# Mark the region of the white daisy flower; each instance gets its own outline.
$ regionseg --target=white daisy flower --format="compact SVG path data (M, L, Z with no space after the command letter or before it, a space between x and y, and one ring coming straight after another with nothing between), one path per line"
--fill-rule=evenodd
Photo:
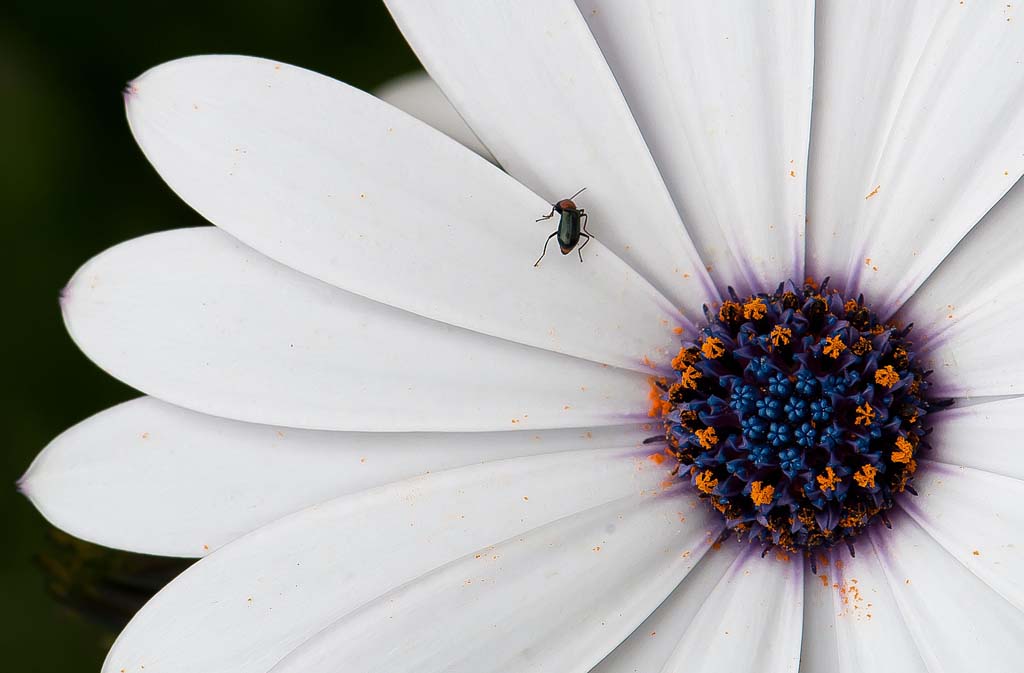
M203 558L138 612L111 650L103 670L116 673L276 673L332 671L802 671L1014 671L1024 656L1024 456L1015 441L1024 407L1018 293L1024 282L1024 113L1024 37L1015 5L983 2L859 3L500 2L388 0L397 23L468 129L440 107L434 122L499 165L383 101L309 71L256 58L205 55L160 65L129 84L128 121L144 153L175 192L215 225L129 240L86 263L61 296L73 340L103 369L148 395L90 418L57 438L33 463L21 486L50 522L82 538L137 552ZM588 214L591 243L533 264L556 221L533 222L583 186L574 207Z

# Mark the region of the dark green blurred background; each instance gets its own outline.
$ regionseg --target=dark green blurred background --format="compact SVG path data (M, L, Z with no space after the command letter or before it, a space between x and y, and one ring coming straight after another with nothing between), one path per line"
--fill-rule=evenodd
M113 404L138 395L91 365L65 334L57 304L57 292L83 262L109 246L149 232L204 223L165 186L135 146L124 119L121 90L125 82L152 66L177 57L205 53L234 53L258 55L306 67L367 89L419 66L383 7L373 0L354 2L315 2L127 3L72 3L6 0L0 9L0 153L0 211L3 221L7 286L2 334L7 390L3 405L0 492L4 549L0 557L0 647L5 671L96 672L121 622L141 596L180 570L180 565L109 552L56 535L13 486L38 451L65 428Z

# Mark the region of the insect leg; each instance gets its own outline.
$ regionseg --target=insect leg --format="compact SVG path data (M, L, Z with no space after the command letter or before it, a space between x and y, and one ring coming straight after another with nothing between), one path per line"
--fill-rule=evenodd
M558 231L555 231L546 239L543 250L542 254L535 263L534 267L538 266L540 262L546 254L546 249L548 244L553 237L557 235Z
M581 208L580 211L580 215L582 222L582 231L590 236L589 232L586 228L587 224L588 216Z
M586 237L583 243L577 250L581 263L583 262L582 254L582 250L591 239L592 237L590 234L581 232L581 237Z
M534 221L536 222L540 222L540 221L549 219L554 216L553 215L555 211L554 207L552 207L552 209L550 213Z

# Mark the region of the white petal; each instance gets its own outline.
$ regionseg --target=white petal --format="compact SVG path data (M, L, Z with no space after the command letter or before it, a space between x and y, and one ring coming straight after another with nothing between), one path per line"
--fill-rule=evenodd
M862 292L882 314L896 310L932 272L955 245L1024 172L1024 24L1005 3L984 2L854 3L831 2L817 4L815 82L808 196L808 264L815 276L832 275L836 287Z
M808 271L819 278L831 276L833 286L851 286L863 262L853 244L860 244L868 224L863 209L883 194L879 185L879 192L866 199L877 183L869 183L882 153L914 69L942 10L941 3L915 2L882 2L868 4L818 3L816 10L815 71L808 191L807 256ZM894 270L881 265L878 272L888 276ZM887 184L884 196L891 199Z
M1024 653L1024 641L1019 637L1024 631L1024 615L991 589L950 555L908 516L892 516L894 531L874 527L868 533L903 618L929 673L961 673L965 671L987 671L1007 673L1018 670Z
M1013 398L968 406L957 406L935 415L934 432L927 438L933 449L923 455L927 458L952 465L969 467L1019 479L1024 479L1024 447L1020 445L1021 420L1024 416L1024 398Z
M823 588L819 576L812 574L809 567L805 567L804 580L804 606L801 648L800 673L843 673L838 670L839 660L834 610L831 593L827 588ZM828 569L824 564L830 558L824 554L818 554L818 573Z
M490 460L571 450L613 447L634 448L646 433L637 425L604 428L476 433L364 433L313 431L243 423L189 411L151 398L142 398L109 409L67 430L43 450L20 482L21 489L52 524L76 536L110 547L163 556L201 556L252 530L300 509L349 493L422 474Z
M315 673L351 669L405 673L500 671L533 671L586 672L654 610L711 545L708 527L711 512L682 521L676 510L689 504L675 495L656 497L634 495L581 513L459 559L384 596L350 614L302 646L272 670L276 673Z
M805 604L801 673L861 673L865 671L898 671L902 673L928 673L906 626L872 546L866 540L856 547L857 555L853 559L843 550L819 555L817 575L806 573L804 594Z
M693 619L713 590L729 569L742 549L740 545L728 543L707 552L693 570L652 615L646 620L625 640L593 669L591 673L648 673L661 670ZM705 507L706 503L700 503L700 507Z
M442 132L488 160L493 161L488 150L482 144L430 77L423 72L414 72L392 79L381 86L373 92L375 96Z
M550 212L549 204L495 167L432 128L369 95L312 72L259 59L219 56L182 59L154 68L133 82L125 103L131 128L144 152L171 187L206 218L273 259L351 292L431 318L502 338L619 366L642 368L642 357L666 360L678 311L631 269L596 242L586 247L587 264L553 253L538 269L533 266L552 227L551 220L538 225L533 220Z
M164 232L136 239L108 250L80 268L63 294L65 320L72 337L91 359L119 379L155 397L196 410L235 419L294 427L353 430L483 430L623 424L627 414L644 409L647 389L645 376L515 344L431 321L343 291L282 266L211 227Z
M803 562L799 557L784 562L771 557L761 558L756 546L748 546L707 598L687 629L662 671L666 673L715 673L721 671L765 670L780 673L798 671L802 624Z
M1024 549L1020 536L1024 528L1024 510L1020 507L1024 499L1024 481L974 469L921 460L921 467L913 483L920 496L916 498L902 498L899 502L902 508L954 557L1019 610L1024 610Z
M1024 328L1024 312L1019 310L1019 295L1024 283L1024 230L1020 225L1024 214L1024 182L1019 182L964 239L899 313L898 320L913 323L927 361L935 371L933 392L937 395L968 397L1024 393L1024 360L1019 357L1018 336Z
M315 633L363 604L456 558L572 514L649 489L660 490L657 484L665 473L614 449L519 458L438 472L336 499L269 524L202 559L161 591L129 623L106 658L104 673L147 671L185 673L263 673Z
M697 248L719 286L732 285L741 292L773 290L781 280L803 280L805 186L810 126L814 15L813 3L680 2L676 0L649 0L643 3L579 0L578 4L617 79Z
M518 0L514 2L465 3L458 0L387 0L394 19L427 70L498 161L513 176L553 202L586 187L576 202L591 215L590 226L595 236L647 278L692 319L700 316L700 306L717 294L687 234L637 125L590 31L571 0Z

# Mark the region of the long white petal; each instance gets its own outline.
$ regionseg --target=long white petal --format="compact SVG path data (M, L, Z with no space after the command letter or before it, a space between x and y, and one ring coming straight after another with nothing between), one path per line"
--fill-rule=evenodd
M810 2L763 3L650 0L643 2L604 2L600 0L578 0L578 4L617 79L697 248L719 286L732 285L742 293L771 290L782 280L803 280L805 193L810 126L813 55L814 5Z
M698 561L713 541L709 531L710 511L683 520L676 510L689 504L675 495L656 497L634 495L566 518L462 558L381 597L349 615L309 641L273 669L274 673L325 673L339 670L386 671L390 673L475 672L480 671L585 673L648 616Z
M369 433L314 431L244 423L193 412L152 398L141 398L107 410L65 431L42 451L18 485L52 524L79 537L107 546L151 554L189 557L202 556L254 529L306 507L350 493L422 474L491 460L564 451L613 447L634 448L645 433L638 425L605 428L474 433Z
M488 150L482 144L430 77L422 72L414 72L389 80L372 92L375 96L435 128L487 159L493 161Z
M154 597L125 628L107 657L103 673L149 670L183 673L263 673L327 625L383 594L457 558L577 512L645 491L656 499L663 472L613 449L520 458L434 473L347 496L302 511L261 528L201 560Z
M1024 397L951 408L935 415L934 431L928 438L933 450L922 455L927 458L952 465L969 467L1019 479L1024 479L1024 447L1020 443L1021 421L1024 416Z
M856 546L856 558L851 558L845 549L818 555L817 574L806 573L804 595L805 607L800 673L860 673L864 671L899 671L903 673L929 673L906 626L873 547L866 540Z
M148 158L172 188L207 219L273 259L348 291L433 319L518 342L618 366L641 368L645 356L656 362L670 352L678 310L598 241L586 246L584 264L555 250L538 269L533 266L554 223L533 221L551 211L549 204L506 174L436 130L369 95L316 73L260 59L232 56L186 58L158 66L133 81L125 102L132 131Z
M930 366L935 370L933 394L942 396L961 397L1024 394L1024 359L1018 356L1018 336L1024 329L1024 313L1017 305L1024 282L1024 229L1021 224L1024 213L1024 182L1019 182L966 237L896 316L902 323L915 323L915 334Z
M726 543L707 552L697 566L647 620L593 669L591 673L646 673L660 671L697 613L743 549L740 545Z
M715 673L721 671L743 671L760 669L782 673L798 671L802 626L803 562L799 557L784 562L771 558L762 558L754 545L740 555L707 598L685 632L661 673Z
M422 318L345 292L274 262L218 230L211 227L165 232L136 239L107 250L79 270L63 293L63 307L69 332L86 354L109 373L148 394L191 409L245 421L319 429L390 431L425 430L492 430L622 424L630 412L642 411L648 389L643 375L508 342Z
M1024 548L1019 537L1024 528L1024 510L1020 507L1024 499L1024 481L970 468L920 460L921 468L914 480L914 486L920 495L916 498L904 498L899 501L901 507L954 557L1019 610L1024 611Z
M588 211L592 233L649 280L692 319L700 316L700 306L717 294L681 222L676 209L627 104L588 27L571 0L502 0L498 2L469 3L458 0L388 0L387 4L398 25L425 67L482 141L510 174L552 202L586 187L576 203Z
M833 603L830 592L822 587L821 581L818 575L812 574L809 567L805 567L804 580L804 596L803 629L801 638L800 673L813 673L838 672L839 658ZM829 557L824 554L819 554L819 571L826 569L822 567Z
M965 671L985 671L1011 673L1018 670L1024 653L1024 641L1019 637L1024 631L1024 614L1017 609L951 556L910 517L892 516L894 530L875 527L868 534L909 632L930 673L959 673Z
M851 294L860 291L884 314L897 309L935 269L954 246L1024 173L1024 24L1008 4L991 2L896 2L861 3L828 2L818 4L815 46L815 81L808 195L808 266L816 276L830 275Z

